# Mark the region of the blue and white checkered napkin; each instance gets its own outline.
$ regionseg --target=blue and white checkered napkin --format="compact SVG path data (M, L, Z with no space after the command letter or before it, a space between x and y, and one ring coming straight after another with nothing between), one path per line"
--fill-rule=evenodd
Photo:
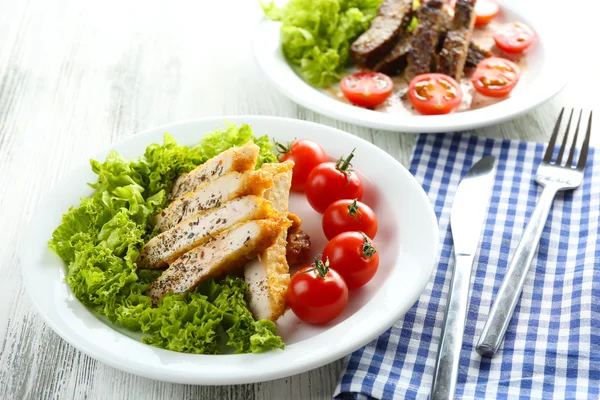
M580 188L557 196L541 239L539 250L526 281L521 299L512 318L501 349L494 359L481 359L474 348L508 264L535 205L540 189L533 179L543 154L544 144L489 139L468 135L450 134L446 135L421 135L414 151L410 169L428 194L438 216L441 235L441 254L437 270L418 301L405 316L379 338L351 355L336 389L336 398L428 399L451 277L449 269L453 264L453 244L449 224L451 205L457 185L472 165L484 155L492 154L498 158L498 172L480 249L476 255L458 379L457 398L471 399L520 398L568 399L575 398L600 398L600 152L591 152L583 184Z

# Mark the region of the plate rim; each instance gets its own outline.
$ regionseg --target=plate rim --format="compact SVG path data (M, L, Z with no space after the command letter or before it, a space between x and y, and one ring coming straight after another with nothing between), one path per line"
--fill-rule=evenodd
M113 367L143 377L176 383L199 384L239 384L259 382L282 378L317 368L341 358L364 346L387 330L414 305L430 280L439 259L439 227L433 206L422 187L408 169L386 152L368 141L337 128L312 122L281 117L242 115L227 115L185 120L161 125L157 127L145 130L110 145L93 155L93 158L103 157L110 151L127 143L143 139L159 131L165 132L177 126L212 122L217 127L221 127L224 122L247 123L251 126L257 120L296 124L328 130L342 136L350 135L363 145L376 149L381 155L392 161L412 179L419 196L426 206L430 220L427 222L432 226L431 251L433 256L429 265L422 265L429 270L421 288L415 294L408 305L397 309L395 314L380 323L379 327L353 341L352 346L339 346L316 360L309 359L286 368L277 373L272 373L267 376L256 374L243 377L225 377L217 378L211 375L208 380L197 376L177 376L178 372L164 375L159 375L110 358L110 353L99 351L83 344L75 337L78 333L74 328L66 329L46 313L38 299L32 292L32 283L27 276L33 268L26 266L31 263L27 250L28 244L36 242L32 233L33 228L45 212L46 208L39 203L28 224L19 251L19 256L22 264L21 273L27 293L37 312L43 319L63 340L94 359ZM71 178L79 174L78 170L82 168L89 169L89 164L82 163L62 174L45 194L50 195ZM172 353L182 356L213 357L205 355L191 355L153 347L139 342L107 326L112 331L116 332L119 336L145 346L151 347L153 351ZM220 359L235 357L254 357L253 353L239 355L219 355ZM59 283L67 287L67 292L72 293L64 281ZM275 351L261 354L266 355L280 353ZM79 301L74 299L80 306L85 307ZM208 132L202 132L198 135L203 135ZM87 307L86 311L93 315Z
M560 36L553 32L546 20L542 21L531 17L533 6L516 0L499 0L500 6L505 6L513 12L523 16L528 24L535 19L533 26L539 38L537 45L543 48L546 54L540 74L544 79L541 85L537 78L527 92L492 105L474 110L446 115L424 116L417 115L406 117L377 112L360 108L338 101L306 83L294 72L285 59L281 50L278 29L277 33L277 48L266 48L259 39L267 30L272 34L280 22L270 21L264 16L254 29L252 40L254 58L262 73L276 89L292 101L317 113L337 120L369 128L402 133L436 133L476 129L508 121L525 114L555 97L567 85L569 78L568 74L552 74L561 59L567 58L570 50L562 45L563 41ZM279 63L283 60L289 71L269 66L271 62ZM285 82L277 80L275 76L283 72L289 79ZM271 54L272 58L266 59L260 54Z

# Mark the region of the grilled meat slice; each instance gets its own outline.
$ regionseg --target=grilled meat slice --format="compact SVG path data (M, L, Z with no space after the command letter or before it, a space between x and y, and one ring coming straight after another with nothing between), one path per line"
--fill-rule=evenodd
M471 41L469 44L465 66L470 67L475 67L481 61L486 58L492 57L491 51L482 47Z
M265 219L275 212L270 202L258 196L244 196L225 203L221 207L197 214L174 227L156 236L147 243L142 250L136 264L138 268L147 268L154 269L164 267L173 262L183 254L207 240L213 235L227 229L240 222L258 219Z
M454 12L453 8L447 3L445 3L442 8L440 26L438 33L438 41L436 47L435 53L433 57L433 61L431 65L431 71L436 71L440 63L439 54L443 47L444 41L449 30L451 29Z
M475 18L475 0L457 0L455 7L455 12L450 31L447 34L440 55L440 63L438 67L438 72L448 75L458 81L462 76L467 57L468 50L474 26Z
M371 68L389 52L396 42L401 33L404 31L412 16L412 0L384 0L380 5L376 17L373 19L369 29L356 39L350 49L353 62L356 66L366 67Z
M287 229L290 223L286 215L280 215L272 218L241 223L226 231L222 232L209 241L191 250L180 257L151 284L146 293L155 304L168 293L182 293L192 290L203 281L221 276L238 268L273 244L277 239L282 231Z
M406 66L407 62L407 55L410 48L411 36L409 33L403 33L391 51L379 62L373 67L373 71L381 72L392 76L400 74Z
M441 18L440 23L440 33L441 33L445 36L446 33L451 29L454 12L454 10L450 4L446 3L442 5L442 13L440 17Z
M235 171L245 171L254 169L259 153L259 147L251 142L249 142L240 147L233 147L223 152L204 163L188 173L182 175L176 180L170 196L170 200L175 200L192 191L206 182L214 180L227 173Z
M252 195L262 196L265 190L273 186L273 177L280 171L288 169L287 163L275 163L273 164L263 164L262 168L254 171L236 172L231 172L201 186L194 191L173 202L157 216L157 226L159 232L163 232L200 212L217 207L226 202L241 196Z
M306 263L309 261L310 257L311 244L309 235L302 231L299 231L295 233L288 233L287 241L286 256L287 261L289 265L296 265Z
M410 43L410 48L407 55L407 65L405 73L406 79L409 81L417 75L430 72L433 64L435 64L436 56L436 48L442 26L445 11L442 10L443 0L429 0L423 4L418 8L416 13L419 23L413 32Z
M281 316L286 310L285 298L290 279L288 262L286 257L287 251L288 228L281 232L273 245L260 254L258 258L248 263L245 268L244 273L245 279L249 287L250 296L249 301L249 308L257 319L268 319L275 320ZM288 213L289 194L291 185L293 163L289 163L289 170L275 174L273 187L264 193L264 197L271 202L276 210L287 215L290 225L298 225L298 221Z

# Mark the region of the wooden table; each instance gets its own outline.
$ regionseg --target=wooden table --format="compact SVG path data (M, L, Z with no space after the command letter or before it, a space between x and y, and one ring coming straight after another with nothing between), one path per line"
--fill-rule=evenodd
M336 127L371 141L406 165L417 135L371 130L335 121L296 105L272 88L258 69L251 52L251 33L262 14L255 0L155 1L0 0L0 174L2 226L0 235L0 399L82 398L115 399L203 398L210 399L307 399L330 398L342 368L341 360L308 373L270 382L236 386L204 387L157 382L121 372L98 362L76 350L57 336L34 311L22 284L18 252L26 225L36 207L43 206L45 194L66 171L86 161L99 150L140 131L170 122L209 116L240 114L274 115L309 120ZM517 120L475 131L484 136L546 140L561 105L599 108L593 89L599 89L598 80L589 79L592 73L600 70L600 63L581 48L574 61L565 60L565 74L573 64L581 69L562 93L551 102ZM592 26L593 11L590 1L586 12L578 13L577 26ZM578 38L573 46L586 46Z

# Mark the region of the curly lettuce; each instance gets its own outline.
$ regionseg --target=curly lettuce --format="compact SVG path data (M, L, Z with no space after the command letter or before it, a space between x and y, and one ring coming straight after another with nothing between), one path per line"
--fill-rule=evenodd
M350 45L357 37L369 28L371 21L375 16L381 0L291 0L282 7L278 7L272 2L260 2L267 17L273 20L282 22L281 31L282 50L288 61L299 67L301 76L310 84L317 87L324 87L339 81L346 74L345 69L350 60Z
M163 143L148 146L143 157L127 161L113 150L103 163L91 159L91 167L98 177L96 182L89 185L95 190L92 196L82 199L79 207L73 207L63 215L61 224L53 233L48 246L67 263L66 280L76 298L93 310L129 330L142 332L144 343L176 351L203 354L219 354L225 351L234 351L239 353L258 352L284 347L273 322L267 320L255 321L246 305L248 287L242 278L228 277L221 282L207 281L191 293L165 296L157 306L153 308L150 298L144 295L145 290L161 271L137 270L135 263L141 248L155 233L154 218L167 204L167 196L176 178L181 174L189 171L230 147L252 140L260 147L258 166L265 162L273 162L277 159L271 151L272 145L266 136L255 137L249 125L227 124L225 131L217 130L208 134L196 145L191 147L179 145L170 135L165 134Z

